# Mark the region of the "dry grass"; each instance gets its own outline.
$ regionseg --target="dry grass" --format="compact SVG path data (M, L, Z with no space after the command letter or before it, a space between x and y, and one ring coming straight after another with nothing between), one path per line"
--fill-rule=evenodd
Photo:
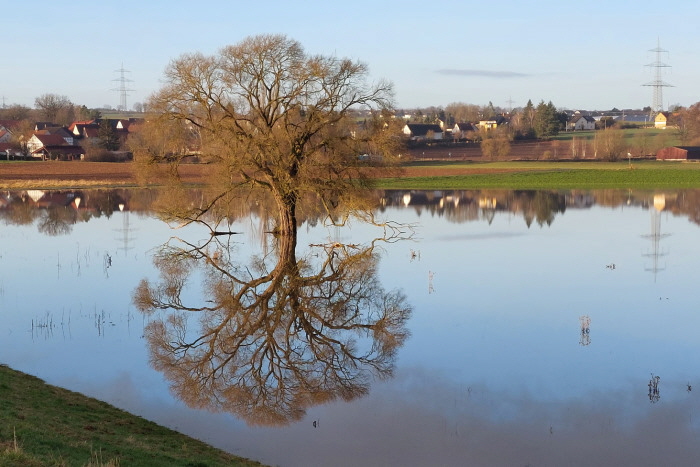
M28 189L93 188L109 186L116 186L121 187L138 185L138 180L134 168L134 164L129 162L121 163L66 161L48 161L44 162L0 162L0 189ZM198 184L204 181L207 170L206 165L188 164L180 167L180 176L185 184Z
M40 189L54 189L77 188L98 188L108 186L115 187L123 187L134 186L134 183L107 179L105 180L70 180L43 179L29 180L16 180L11 179L0 181L0 189L15 190Z

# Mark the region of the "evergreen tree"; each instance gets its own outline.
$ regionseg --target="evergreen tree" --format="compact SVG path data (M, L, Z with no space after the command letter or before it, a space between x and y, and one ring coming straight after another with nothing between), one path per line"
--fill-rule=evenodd
M109 120L104 119L99 123L98 137L100 141L99 146L105 149L112 151L120 149L120 140L114 128Z
M535 116L533 122L533 127L536 137L542 139L547 139L558 134L560 125L559 116L555 106L550 101L546 104L541 100L536 109Z
M535 114L536 116L536 110L531 100L528 100L527 104L522 110L520 114L519 123L517 130L519 133L519 138L532 139L536 137L533 129Z
M525 123L528 128L532 128L534 123L534 119L536 112L535 108L531 100L529 99L523 111L523 115Z
M497 116L497 112L494 106L490 100L485 110L484 115L485 118L491 118Z

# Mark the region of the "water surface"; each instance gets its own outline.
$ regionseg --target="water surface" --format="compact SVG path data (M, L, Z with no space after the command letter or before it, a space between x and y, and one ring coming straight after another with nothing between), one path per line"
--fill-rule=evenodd
M694 465L700 455L698 397L700 383L698 294L695 275L700 265L697 192L384 192L378 216L415 227L413 239L382 244L377 274L385 290L402 290L414 310L407 325L411 335L397 351L393 378L372 380L367 396L310 406L300 420L283 426L255 426L231 414L191 409L169 391L169 381L149 364L146 328L157 316L144 316L131 301L140 279L158 280L159 274L152 257L173 235L196 243L209 234L197 226L174 230L150 212L151 193L117 192L6 193L0 206L0 336L0 362L60 386L96 397L232 452L273 465ZM299 251L324 242L360 244L381 236L375 227L356 222L345 228L327 227L317 222L304 222L299 231ZM261 253L262 222L254 215L233 223L235 250L241 258ZM203 298L195 280L189 297Z

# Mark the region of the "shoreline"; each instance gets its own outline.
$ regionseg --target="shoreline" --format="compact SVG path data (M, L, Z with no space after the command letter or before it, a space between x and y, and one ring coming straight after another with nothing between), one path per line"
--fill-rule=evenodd
M39 378L0 364L0 465L48 466L53 465L138 465L171 466L204 465L263 466L259 462L237 456L212 446L202 441L123 410L103 401L47 383Z

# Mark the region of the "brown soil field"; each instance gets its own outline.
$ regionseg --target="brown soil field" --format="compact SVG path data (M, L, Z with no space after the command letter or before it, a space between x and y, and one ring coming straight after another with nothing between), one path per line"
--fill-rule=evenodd
M79 187L106 185L137 185L132 163L81 162L75 161L48 161L46 162L22 162L0 163L0 188L10 188L45 187L49 188L55 185ZM429 177L483 173L484 169L464 167L455 168L443 167L408 167L403 170L402 177ZM180 168L180 174L184 183L202 183L205 179L206 165L190 164L182 164ZM507 168L499 171L508 172ZM383 176L378 172L377 177ZM493 168L488 171L494 173Z
M68 180L103 180L107 179L126 182L133 181L132 165L128 163L90 163L52 161L48 162L17 162L0 164L0 181L19 180L32 180L45 179Z

